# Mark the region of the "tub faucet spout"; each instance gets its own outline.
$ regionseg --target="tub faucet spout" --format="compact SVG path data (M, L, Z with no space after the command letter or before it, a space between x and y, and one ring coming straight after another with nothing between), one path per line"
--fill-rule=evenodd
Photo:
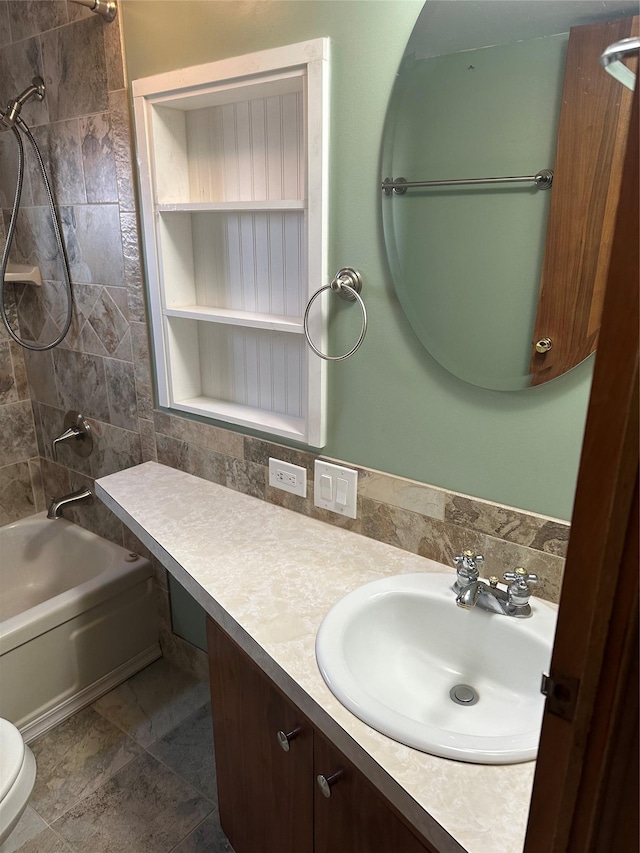
M62 518L62 511L64 507L68 505L86 501L92 501L93 497L91 490L85 486L76 491L52 500L47 513L47 518L52 519L57 519Z

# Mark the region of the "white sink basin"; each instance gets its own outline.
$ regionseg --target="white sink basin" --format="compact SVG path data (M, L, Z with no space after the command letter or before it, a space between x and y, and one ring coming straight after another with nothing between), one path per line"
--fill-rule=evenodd
M320 670L330 690L353 714L382 733L409 746L438 756L483 764L516 763L536 758L544 704L540 689L542 671L548 671L556 622L555 607L531 598L532 618L519 619L489 612L477 606L470 611L457 606L452 587L456 576L450 573L425 573L387 577L360 587L340 600L325 617L316 638L316 656ZM459 705L451 696L451 690L464 703Z

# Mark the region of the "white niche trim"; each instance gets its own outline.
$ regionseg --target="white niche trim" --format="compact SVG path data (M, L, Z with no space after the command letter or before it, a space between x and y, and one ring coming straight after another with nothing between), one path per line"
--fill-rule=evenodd
M306 347L302 321L307 301L327 280L326 260L329 116L329 39L322 38L135 80L132 85L141 198L142 232L146 264L158 398L160 406L233 423L317 447L325 444L325 364ZM323 311L319 307L310 323L312 338L324 344Z

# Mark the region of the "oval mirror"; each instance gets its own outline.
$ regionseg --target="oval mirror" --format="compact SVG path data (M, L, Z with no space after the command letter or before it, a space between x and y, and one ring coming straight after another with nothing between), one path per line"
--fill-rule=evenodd
M626 133L632 94L602 69L599 57L608 44L637 33L636 2L532 2L528 0L427 0L409 41L394 88L384 131L382 201L385 241L395 288L406 316L424 346L443 367L465 381L493 390L517 390L541 384L566 372L595 350Z

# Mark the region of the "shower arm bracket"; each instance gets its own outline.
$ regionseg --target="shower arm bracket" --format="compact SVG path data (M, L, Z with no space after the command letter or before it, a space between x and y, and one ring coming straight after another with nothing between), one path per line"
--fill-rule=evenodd
M107 22L111 22L115 19L117 12L117 5L116 0L70 0L77 5L81 5L102 16Z

